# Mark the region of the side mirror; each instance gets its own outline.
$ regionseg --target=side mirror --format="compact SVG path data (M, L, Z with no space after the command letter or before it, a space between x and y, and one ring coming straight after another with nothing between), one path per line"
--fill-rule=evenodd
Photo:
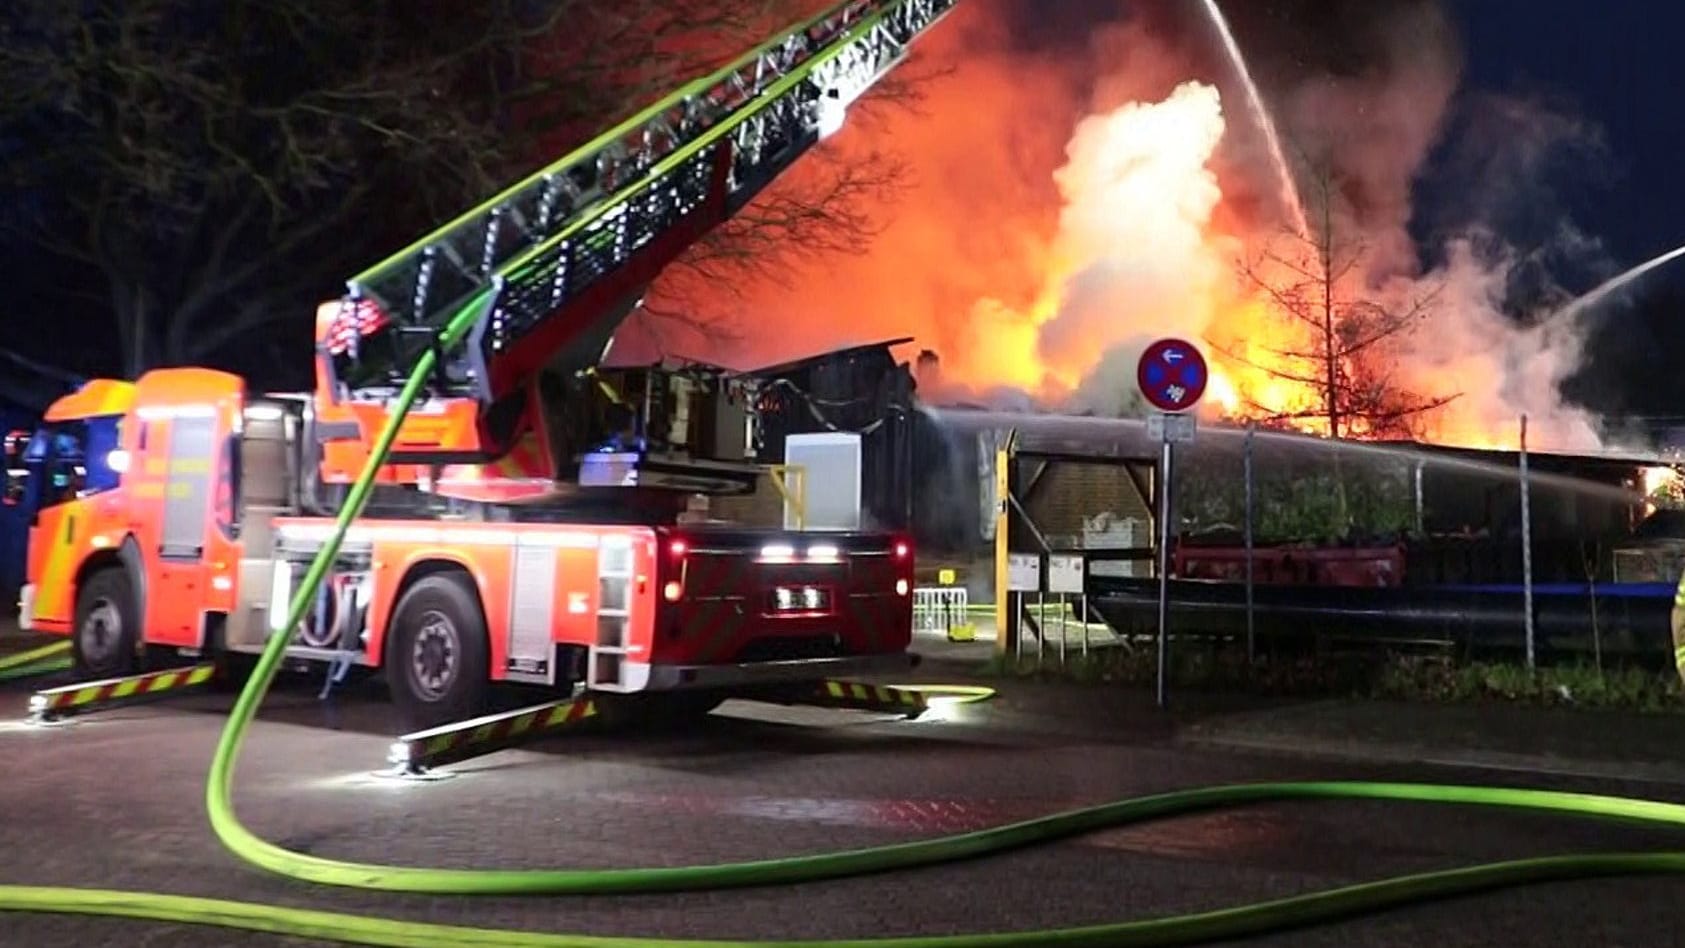
M5 477L3 494L0 494L0 504L7 506L18 506L25 496L27 471L25 465L25 454L30 438L30 431L19 429L8 433L4 440Z

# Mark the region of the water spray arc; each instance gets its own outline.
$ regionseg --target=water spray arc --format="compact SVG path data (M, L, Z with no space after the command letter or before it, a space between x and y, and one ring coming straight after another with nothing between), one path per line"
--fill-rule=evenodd
M1249 109L1264 135L1278 179L1279 195L1292 219L1297 236L1309 237L1310 231L1303 204L1289 164L1285 157L1273 116L1265 103L1230 27L1216 0L1203 0L1203 5L1247 94Z
M1551 320L1565 319L1596 305L1614 293L1654 270L1674 260L1685 256L1685 244L1639 264L1607 280L1576 298L1552 315Z

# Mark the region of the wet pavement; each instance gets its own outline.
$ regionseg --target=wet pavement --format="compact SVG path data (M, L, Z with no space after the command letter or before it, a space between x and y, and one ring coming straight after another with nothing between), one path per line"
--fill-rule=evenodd
M693 729L674 733L561 735L452 767L460 776L427 784L374 778L397 727L376 686L362 683L325 705L314 697L318 682L292 679L278 685L247 742L237 776L239 814L260 834L291 848L343 859L454 867L589 867L679 865L816 852L918 839L1145 793L1226 782L1319 778L1443 780L1625 792L1685 802L1685 786L1337 759L1189 743L1227 720L1257 732L1260 711L1209 704L1163 716L1138 697L1047 685L1009 687L998 704L956 708L923 723L866 714L731 703ZM202 781L230 696L206 692L104 713L58 729L20 728L28 684L0 684L0 882L151 889L472 925L639 936L738 938L870 937L1069 926L1213 908L1398 874L1496 859L1593 849L1685 848L1685 833L1500 812L1364 803L1291 804L1251 807L1117 830L950 866L791 887L626 897L443 898L366 893L289 882L238 862L215 842L202 813ZM1679 880L1645 879L1556 884L1425 906L1247 942L1270 946L1685 945ZM18 914L0 920L0 945L299 945L303 942L181 926ZM1326 705L1306 718L1333 718Z

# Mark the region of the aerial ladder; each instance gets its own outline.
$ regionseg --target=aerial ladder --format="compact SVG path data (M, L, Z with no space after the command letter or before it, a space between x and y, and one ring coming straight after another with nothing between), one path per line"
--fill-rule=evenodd
M598 363L616 330L660 271L699 239L749 203L790 164L841 126L850 103L907 56L910 44L951 10L956 0L849 0L771 39L716 72L681 88L568 155L348 281L345 295L319 310L316 421L322 440L322 479L329 484L349 483L360 469L407 370L453 318L471 308L479 311L472 330L459 350L441 353L434 383L401 428L382 479L386 483L430 483L445 466L481 464L507 455L517 437L533 428L534 376L542 369L581 373ZM548 473L591 480L591 470Z

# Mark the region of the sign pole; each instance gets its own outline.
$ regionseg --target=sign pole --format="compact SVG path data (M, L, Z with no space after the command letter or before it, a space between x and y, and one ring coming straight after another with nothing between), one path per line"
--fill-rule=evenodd
M1068 625L1069 595L1084 597L1086 585L1085 558L1081 552L1073 553L1049 553L1046 586L1047 591L1057 597L1060 630L1059 659L1062 668L1066 665L1068 658ZM1087 656L1085 628L1084 637L1084 656Z
M1021 667L1024 656L1021 634L1025 618L1027 594L1034 592L1040 600L1044 588L1043 579L1042 557L1038 554L1009 553L1006 558L1006 592L1011 598L1012 619L1014 630L1013 657L1015 669ZM1041 636L1038 636L1037 666L1041 664Z
M1159 467L1158 540L1159 599L1158 606L1157 704L1160 709L1168 708L1169 641L1168 637L1171 524L1173 504L1174 444L1179 441L1192 441L1196 425L1194 416L1186 413L1195 407L1205 392L1208 381L1207 365L1198 348L1186 340L1167 338L1153 342L1142 352L1137 365L1137 385L1143 397L1156 412L1148 417L1148 436L1161 439L1161 451Z
M1058 599L1060 637L1059 662L1062 669L1067 666L1068 624L1069 603L1065 594L1060 592Z
M1156 694L1158 707L1164 710L1168 705L1167 684L1169 648L1168 639L1169 595L1172 489L1174 445L1166 436L1161 444L1159 512L1159 583Z

